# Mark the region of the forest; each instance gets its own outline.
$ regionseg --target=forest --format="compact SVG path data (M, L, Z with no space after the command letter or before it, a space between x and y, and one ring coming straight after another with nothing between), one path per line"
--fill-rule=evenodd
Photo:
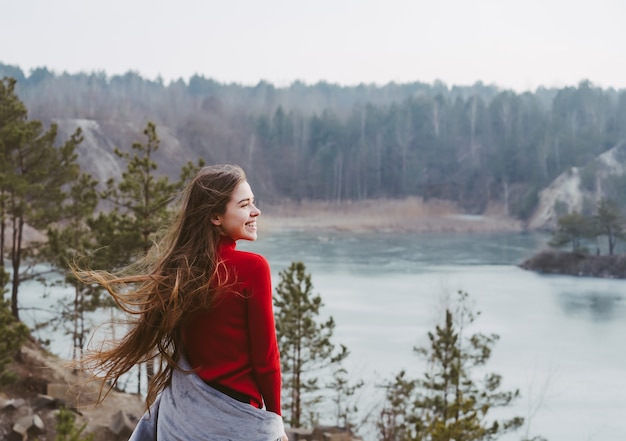
M261 189L265 199L298 201L316 199L337 201L414 196L452 200L469 213L482 213L491 202L504 204L509 214L525 220L538 202L538 192L570 167L581 167L626 139L626 91L596 88L591 81L582 79L577 86L558 89L539 88L534 92L519 93L480 83L469 86L449 86L441 82L375 85L341 86L322 82L310 85L297 81L283 88L262 81L253 86L220 83L200 75L169 82L145 79L133 72L109 77L103 72L58 74L41 67L26 74L18 67L0 64L0 75L17 79L16 91L29 110L29 116L47 124L62 120L91 120L105 123L132 124L140 130L149 122L169 130L191 153L187 161L200 157L207 162L237 162L252 175L254 186Z

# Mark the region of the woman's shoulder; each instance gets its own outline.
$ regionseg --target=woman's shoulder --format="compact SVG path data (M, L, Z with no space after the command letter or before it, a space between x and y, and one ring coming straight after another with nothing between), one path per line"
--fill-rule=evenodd
M251 269L254 268L261 270L269 270L269 263L265 257L259 254L253 252L240 250L233 250L233 255L234 261L239 264L249 266Z

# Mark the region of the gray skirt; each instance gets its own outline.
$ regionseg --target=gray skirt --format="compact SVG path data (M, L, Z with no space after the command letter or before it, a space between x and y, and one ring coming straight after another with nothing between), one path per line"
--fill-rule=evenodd
M282 419L279 415L238 401L210 387L194 373L186 373L175 370L172 375L171 385L164 390L147 413L140 420L129 440L131 441L275 441L280 439L285 431ZM184 370L191 370L186 359L180 359L179 366Z

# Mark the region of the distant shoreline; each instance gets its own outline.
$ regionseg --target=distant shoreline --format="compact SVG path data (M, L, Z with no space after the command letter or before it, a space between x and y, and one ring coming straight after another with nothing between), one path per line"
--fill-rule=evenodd
M433 200L425 202L420 198L411 197L404 199L370 199L362 201L331 202L325 201L305 201L300 203L289 201L279 204L261 205L262 215L259 221L259 230L327 230L357 232L426 232L457 233L520 232L525 230L522 222L505 214L503 208L498 206L491 206L481 215L467 214L451 201Z
M273 204L265 203L260 205L262 215L258 222L260 232L281 230L298 231L341 231L358 233L362 232L433 233L488 233L521 232L526 230L523 222L505 214L503 207L496 205L489 206L485 213L479 215L467 213L451 201L432 199L426 202L416 196L403 199L369 199L361 201L344 201L340 202L318 201L303 201L299 203L290 200ZM24 235L24 242L47 240L45 232L38 231L26 225ZM10 237L10 227L6 232L6 238Z

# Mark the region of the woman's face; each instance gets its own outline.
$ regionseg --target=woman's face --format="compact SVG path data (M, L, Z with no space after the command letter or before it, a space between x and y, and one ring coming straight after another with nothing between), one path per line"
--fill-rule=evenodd
M257 226L256 219L262 212L254 205L255 201L250 185L244 180L235 188L227 205L224 214L214 216L211 220L213 224L221 227L222 234L229 237L234 240L244 239L254 241L257 237Z

